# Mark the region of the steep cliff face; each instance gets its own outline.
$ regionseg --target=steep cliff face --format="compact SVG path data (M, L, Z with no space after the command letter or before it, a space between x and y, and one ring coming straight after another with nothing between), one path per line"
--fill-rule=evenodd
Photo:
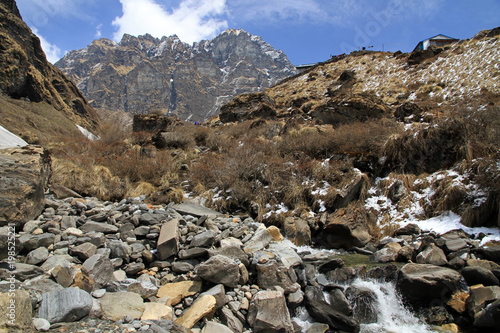
M136 37L125 34L119 44L107 39L96 40L84 49L70 52L56 64L80 89L90 102L92 106L112 110L122 110L135 114L154 111L176 115L184 119L201 121L217 114L224 103L233 99L236 95L247 92L258 92L295 73L296 69L281 51L276 50L260 38L244 31L231 29L212 39L189 45L180 41L176 35L159 39L147 35Z
M13 99L28 99L32 102L44 102L52 107L60 116L88 129L94 128L98 120L98 116L72 82L58 69L47 61L39 40L24 23L14 0L5 0L0 3L0 92ZM6 111L2 108L3 119ZM9 124L5 124L9 129Z

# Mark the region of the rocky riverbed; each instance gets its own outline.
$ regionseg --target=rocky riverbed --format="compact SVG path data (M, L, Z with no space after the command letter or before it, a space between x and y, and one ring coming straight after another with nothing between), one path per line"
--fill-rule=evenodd
M393 237L350 250L318 249L293 245L305 237L298 229L285 239L278 228L265 226L249 217L224 215L195 204L151 206L140 197L114 202L105 202L59 191L57 195L47 194L43 213L17 230L15 243L16 255L15 271L10 269L8 257L0 265L0 303L4 309L15 299L15 319L0 318L0 330L14 332L34 330L60 332L197 332L324 332L328 331L365 332L386 332L395 324L397 331L417 332L428 331L452 332L463 331L478 332L495 331L500 323L500 249L496 247L479 247L480 240L471 238L462 231L452 231L442 235L422 232L417 225L409 225L396 231ZM389 301L396 303L391 308L400 312L387 315L384 309ZM0 235L7 242L10 229L3 226Z

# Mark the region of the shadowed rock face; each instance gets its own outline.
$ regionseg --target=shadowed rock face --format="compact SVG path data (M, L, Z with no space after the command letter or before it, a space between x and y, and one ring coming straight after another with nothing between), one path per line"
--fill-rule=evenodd
M48 183L51 172L51 164L50 157L47 152L42 149L31 146L26 147L0 150L0 227L9 223L14 223L17 227L21 227L25 222L38 216L44 207L43 199Z
M39 40L23 21L14 0L0 2L0 91L10 97L15 99L26 98L33 102L46 102L60 112L61 115L86 128L93 129L98 121L98 116L78 90L76 86L69 80L54 66L48 62L42 49Z
M123 110L134 114L147 113L152 111L173 114L183 119L201 121L219 113L220 106L230 101L238 94L260 91L295 73L296 69L281 51L276 50L260 38L244 31L231 29L210 40L189 45L180 41L176 35L159 39L147 35L136 37L125 34L119 44L107 39L96 40L84 49L70 52L55 64L76 83L86 97L91 100L92 106L114 110Z

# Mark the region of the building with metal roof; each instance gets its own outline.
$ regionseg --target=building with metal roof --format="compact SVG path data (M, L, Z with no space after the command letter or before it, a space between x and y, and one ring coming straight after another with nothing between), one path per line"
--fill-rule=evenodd
M459 39L457 39L444 35L440 34L419 42L413 51L426 50L431 46L436 47L443 47L445 46L459 41Z

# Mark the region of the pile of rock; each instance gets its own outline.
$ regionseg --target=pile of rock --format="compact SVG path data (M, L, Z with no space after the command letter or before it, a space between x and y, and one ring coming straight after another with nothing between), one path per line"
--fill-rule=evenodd
M6 321L0 322L0 327L19 331L31 329L33 325L41 332L64 325L67 331L85 330L95 332L118 330L155 332L200 330L204 332L254 332L270 331L295 332L303 330L294 314L306 309L314 322L309 331L339 330L356 333L362 324L377 321L376 306L360 308L359 304L375 304L375 297L368 291L349 287L349 281L359 277L392 281L409 304L426 309L428 323L440 326L456 322L469 323L479 327L496 327L499 323L497 313L500 301L498 251L478 247L477 241L469 239L463 232L451 232L441 236L423 232L411 225L397 231L394 237L382 240L377 248L370 243L357 251L377 262L376 267L369 270L364 266L349 266L332 251L309 251L297 253L297 247L283 237L276 227L266 227L247 216L227 216L194 204L152 206L137 198L114 203L90 198L69 197L61 200L49 195L45 200L45 208L39 217L26 223L16 237L17 262L15 271L10 271L6 260L0 266L0 304L7 305L14 298L18 309L14 323ZM299 221L289 219L287 229L297 230ZM411 262L400 269L393 261ZM6 235L9 229L0 228L0 235ZM304 236L297 232L296 242ZM9 291L18 288L13 297ZM493 260L478 260L479 256Z
M0 267L0 276L5 282L0 284L2 302L9 302L9 289L12 282L20 289L16 295L17 304L26 304L26 309L17 313L15 326L19 331L29 329L33 322L37 329L43 331L51 327L74 322L87 327L98 326L106 329L114 325L120 329L161 331L161 329L181 331L198 328L208 331L218 330L242 332L246 330L261 331L273 330L291 332L296 331L290 310L304 302L304 287L318 286L314 273L300 285L295 268L303 264L303 259L296 253L291 242L285 241L276 227L266 227L247 216L229 217L196 205L152 206L143 202L143 198L124 200L118 203L102 202L94 198L73 197L62 199L47 196L43 213L35 220L27 221L16 237L17 262L15 271L10 271L7 266ZM342 314L330 307L324 300L320 302L306 292L306 301L312 309L321 309L322 313L317 318L335 328L356 332L360 325L348 314ZM0 233L7 234L7 228L3 228Z

